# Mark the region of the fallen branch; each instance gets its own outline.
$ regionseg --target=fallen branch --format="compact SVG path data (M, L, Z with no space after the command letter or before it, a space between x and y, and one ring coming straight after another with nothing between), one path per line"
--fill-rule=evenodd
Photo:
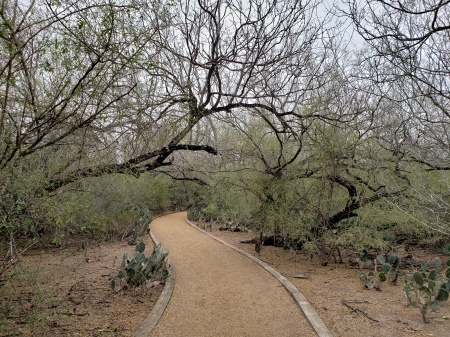
M363 314L365 317L375 322L379 322L378 320L374 319L367 315L367 313L363 310L355 306L353 306L349 303L367 303L374 304L370 302L363 300L351 300L345 301L347 300L342 300L341 303L351 309L352 311Z

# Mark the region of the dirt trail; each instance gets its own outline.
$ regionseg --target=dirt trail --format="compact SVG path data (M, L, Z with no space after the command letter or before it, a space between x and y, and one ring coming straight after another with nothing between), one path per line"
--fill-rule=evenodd
M248 336L316 336L315 332L287 292L276 279L254 262L191 227L185 221L186 213L182 212L165 216L154 220L151 226L155 235L170 252L169 256L176 273L176 282L172 298L164 314L151 334L152 337L161 336L165 337L176 336L190 337L213 336L241 337Z

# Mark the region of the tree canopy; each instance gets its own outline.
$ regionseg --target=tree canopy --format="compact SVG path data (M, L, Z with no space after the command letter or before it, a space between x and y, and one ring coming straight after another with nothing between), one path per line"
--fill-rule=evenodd
M449 235L448 198L450 88L449 83L449 1L349 1L333 9L316 0L213 0L148 1L144 0L53 0L21 2L7 0L0 4L0 234L12 237L37 233L39 226L76 233L83 228L122 221L131 214L125 204L154 208L188 208L202 218L244 222L262 231L270 231L328 248L340 245L350 246L348 238L360 231L378 240L377 229L384 228L397 235L407 232L418 236ZM348 44L348 24L364 39L358 50ZM101 188L113 184L124 202L108 200ZM105 217L89 221L87 209ZM109 210L110 223L104 210Z

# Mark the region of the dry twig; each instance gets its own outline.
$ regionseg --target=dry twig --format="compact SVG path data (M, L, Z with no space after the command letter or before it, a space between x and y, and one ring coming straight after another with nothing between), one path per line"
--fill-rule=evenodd
M350 304L351 303L368 303L372 304L374 303L364 300L342 300L341 303L349 308L353 311L358 313L358 312L362 314L367 318L375 322L379 322L379 321L375 319L370 317L365 311L357 307Z

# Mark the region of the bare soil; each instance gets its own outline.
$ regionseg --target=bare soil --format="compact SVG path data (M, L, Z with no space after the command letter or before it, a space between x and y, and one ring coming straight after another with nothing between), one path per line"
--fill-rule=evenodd
M0 331L0 336L131 336L149 313L162 290L162 286L134 291L113 293L109 286L110 276L117 266L124 252L132 252L135 248L124 243L116 243L89 247L87 251L88 263L81 249L32 250L26 253L20 266L16 268L17 276L0 289L0 326L6 326L6 330ZM281 248L264 246L260 254L255 253L253 245L239 242L255 237L255 233L233 233L226 231L221 232L215 227L212 234L263 260L283 274L298 288L313 306L335 337L386 336L435 336L450 337L450 302L444 303L439 311L432 314L432 324L423 324L419 309L406 307L406 300L403 295L401 281L397 287L383 283L382 292L364 289L359 279L359 268L345 264L330 264L323 268L315 257L311 261L308 255L300 253L296 254ZM209 322L212 332L217 324L222 326L222 336L228 336L226 327L243 326L248 323L258 326L262 322L249 315L233 316L236 307L225 308L226 320L208 306L203 294L217 291L203 288L201 279L196 279L192 286L196 293L196 305L204 308L202 320ZM438 253L413 248L411 252L415 261L431 263ZM214 266L211 271L216 278L217 288L224 288L220 266ZM157 324L155 335L168 336ZM175 280L178 285L188 282L182 275ZM307 279L293 278L291 274L305 274ZM191 263L203 264L201 254ZM148 237L146 253L151 251L151 241ZM297 335L307 336L314 335L306 330ZM183 310L190 313L189 302ZM191 322L177 322L188 327ZM407 254L399 250L396 254L402 256ZM343 300L350 305L353 309L343 304ZM239 309L251 311L251 307ZM179 332L178 336L185 336L184 332ZM207 333L203 336L218 336ZM202 253L209 254L209 250Z
M402 290L404 284L402 278L396 286L383 283L382 291L370 290L365 289L359 279L360 269L347 263L342 264L332 263L325 267L321 266L317 258L310 259L309 255L299 252L295 254L282 248L265 245L259 254L255 252L253 244L244 244L240 241L249 240L255 237L254 233L219 231L218 226L211 228L211 234L261 259L286 276L290 282L296 286L312 305L335 337L347 337L374 336L392 337L413 336L420 337L431 336L450 337L450 305L449 301L443 303L439 311L432 314L432 323L424 325L419 309L405 306L407 302ZM427 262L430 266L437 255L445 262L449 258L435 252L414 248L407 253L399 248L396 254L401 257L411 254L416 262ZM308 279L289 277L294 274L304 274ZM349 257L343 262L349 262ZM345 306L344 301L350 306ZM412 272L410 269L404 272Z
M0 336L121 336L131 336L147 316L156 302L163 288L162 284L148 289L129 290L115 293L110 288L110 276L116 272L124 253L133 254L134 246L120 242L91 247L88 247L86 257L82 249L31 250L27 252L15 269L16 276L0 288L0 328ZM154 245L148 237L145 241L147 246L144 253L150 254Z

